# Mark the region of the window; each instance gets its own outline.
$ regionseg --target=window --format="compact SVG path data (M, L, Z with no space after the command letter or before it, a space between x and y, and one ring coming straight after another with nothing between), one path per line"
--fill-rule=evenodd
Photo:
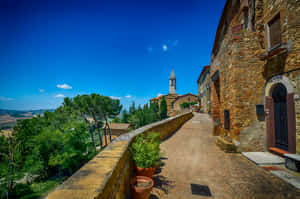
M268 33L268 44L269 50L271 50L281 45L281 29L280 16L279 14L273 18L268 24L268 29L267 27Z

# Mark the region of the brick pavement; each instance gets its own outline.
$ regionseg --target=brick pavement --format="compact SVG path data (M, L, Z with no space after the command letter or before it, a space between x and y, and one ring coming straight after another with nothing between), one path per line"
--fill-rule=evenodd
M300 190L298 190L262 168L255 165L240 154L233 154L225 153L216 147L215 142L216 138L212 136L212 122L208 115L202 114L196 114L193 118L182 126L177 132L161 144L161 148L164 153L163 163L165 164L159 169L154 177L155 186L152 192L151 199L163 199L168 198L173 199L204 198L227 199L273 199L300 198ZM208 186L211 192L212 196L206 196L192 195L190 185L191 183Z

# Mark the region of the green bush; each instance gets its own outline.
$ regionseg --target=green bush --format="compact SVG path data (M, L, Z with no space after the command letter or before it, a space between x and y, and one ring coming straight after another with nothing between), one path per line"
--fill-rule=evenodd
M179 106L183 109L188 108L193 105L197 104L197 102L184 102Z
M147 135L143 134L138 135L133 143L130 148L130 153L131 151L132 158L136 166L143 168L150 168L156 165L160 165L160 135L161 134L152 132L153 133L148 133Z

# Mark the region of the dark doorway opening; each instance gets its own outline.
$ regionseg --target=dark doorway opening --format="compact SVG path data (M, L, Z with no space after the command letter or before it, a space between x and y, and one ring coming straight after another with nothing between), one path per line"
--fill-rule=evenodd
M275 147L288 151L288 131L287 110L287 100L286 102L287 96L287 91L284 85L282 84L278 84L274 87L273 91L272 96L274 103L274 112L275 132Z

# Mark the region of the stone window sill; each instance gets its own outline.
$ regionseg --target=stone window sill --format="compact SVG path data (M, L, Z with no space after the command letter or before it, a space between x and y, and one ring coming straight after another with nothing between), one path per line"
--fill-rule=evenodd
M270 51L269 49L264 52L263 54L259 55L260 60L266 60L271 58L275 56L280 54L285 53L287 52L287 48L286 45L282 44L280 45L279 45L274 48L273 47Z

